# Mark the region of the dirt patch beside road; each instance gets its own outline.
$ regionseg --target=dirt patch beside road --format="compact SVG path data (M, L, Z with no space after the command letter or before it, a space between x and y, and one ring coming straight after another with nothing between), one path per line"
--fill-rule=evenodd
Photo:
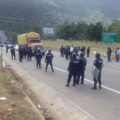
M26 95L23 90L21 85L15 80L14 76L12 76L9 70L3 69L5 70L1 69L3 70L0 69L0 120L41 120L40 118L29 101L28 100ZM6 98L6 100L5 100L1 100L3 99L4 96L4 99Z

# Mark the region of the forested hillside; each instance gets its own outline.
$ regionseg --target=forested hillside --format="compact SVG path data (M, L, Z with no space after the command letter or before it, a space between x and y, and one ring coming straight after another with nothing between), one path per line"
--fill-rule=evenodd
M67 20L68 21L74 21L74 22L82 20L83 21L87 22L106 21L108 24L109 18L110 20L114 19L118 19L120 18L120 14L119 13L120 9L119 4L120 6L120 1L116 0L89 0L91 1L86 0L82 1L84 0L0 0L0 29L8 30L9 31L20 32L20 33L29 31L32 29L32 25L35 24L40 24L41 26L48 27L53 26L57 23L60 23Z

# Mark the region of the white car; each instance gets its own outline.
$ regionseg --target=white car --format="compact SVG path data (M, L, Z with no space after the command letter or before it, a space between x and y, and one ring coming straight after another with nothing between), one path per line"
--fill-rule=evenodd
M7 44L7 47L10 48L14 45L11 44Z
M15 46L14 44L14 48L17 52L19 48L18 44L17 43Z

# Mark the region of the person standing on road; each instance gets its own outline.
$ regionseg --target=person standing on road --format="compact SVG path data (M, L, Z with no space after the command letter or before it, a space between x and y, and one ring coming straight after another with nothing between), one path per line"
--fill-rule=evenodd
M6 53L8 53L8 49L9 49L7 44L6 47Z
M101 73L103 65L103 60L101 58L99 53L96 53L95 57L94 64L95 69L93 75L94 82L94 86L91 88L95 90L97 89L97 81L99 85L99 89L103 88L101 86L102 82L101 84Z
M71 83L71 79L73 76L73 84L74 88L76 84L77 72L78 74L79 61L76 57L75 53L73 56L73 57L72 61L71 59L68 67L69 75L68 73L68 78L67 82L66 87L69 87L70 81Z
M36 61L36 65L38 69L38 67L41 68L41 64L42 54L40 50L40 49L39 47L35 53Z
M84 53L82 53L80 54L79 63L79 67L77 77L77 82L75 83L79 84L80 78L81 76L81 84L84 84L85 70L87 62L86 58L84 57Z
M30 61L32 57L32 49L28 47L27 48L26 52L27 56L27 61Z
M23 56L23 49L20 45L19 50L19 62L22 62Z
M107 54L108 62L111 62L111 57L112 51L110 47L108 47L107 50Z
M11 53L12 60L15 59L16 59L15 50L13 46L12 46L10 51Z
M117 55L117 62L119 62L120 58L120 48L118 48L116 52L118 53L116 53Z
M48 66L49 64L51 67L52 73L53 71L54 73L52 60L54 58L53 53L52 55L51 50L48 50L48 53L46 54L45 61L46 65L45 72L47 72Z
M90 47L88 47L86 52L88 59L90 56Z
M64 48L62 44L62 47L60 49L61 57L64 57Z

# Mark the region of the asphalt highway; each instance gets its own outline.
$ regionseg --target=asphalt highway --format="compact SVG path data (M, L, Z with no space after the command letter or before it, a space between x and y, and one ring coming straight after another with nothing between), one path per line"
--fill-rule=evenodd
M22 63L19 63L18 58L18 54L16 60L13 61L17 63L21 66L21 67L40 82L42 82L48 85L57 90L60 94L66 98L76 107L81 110L88 115L92 117L96 118L96 120L120 120L120 63L116 63L113 59L109 64L106 59L107 58L103 58L104 62L104 66L102 72L102 83L103 87L102 90L96 89L98 90L92 90L91 88L93 85L93 80L91 72L94 59L94 57L87 58L87 65L85 75L85 81L84 85L79 85L75 87L72 86L72 81L69 88L65 87L65 85L67 81L67 76L68 74L67 69L69 61L65 60L65 58L61 58L59 52L53 50L54 58L53 62L55 71L56 72L52 73L50 67L47 73L45 71L45 60L43 57L42 62L42 68L37 70L35 60L33 57L32 61L28 61L24 59ZM10 53L7 54L3 53L10 57Z

